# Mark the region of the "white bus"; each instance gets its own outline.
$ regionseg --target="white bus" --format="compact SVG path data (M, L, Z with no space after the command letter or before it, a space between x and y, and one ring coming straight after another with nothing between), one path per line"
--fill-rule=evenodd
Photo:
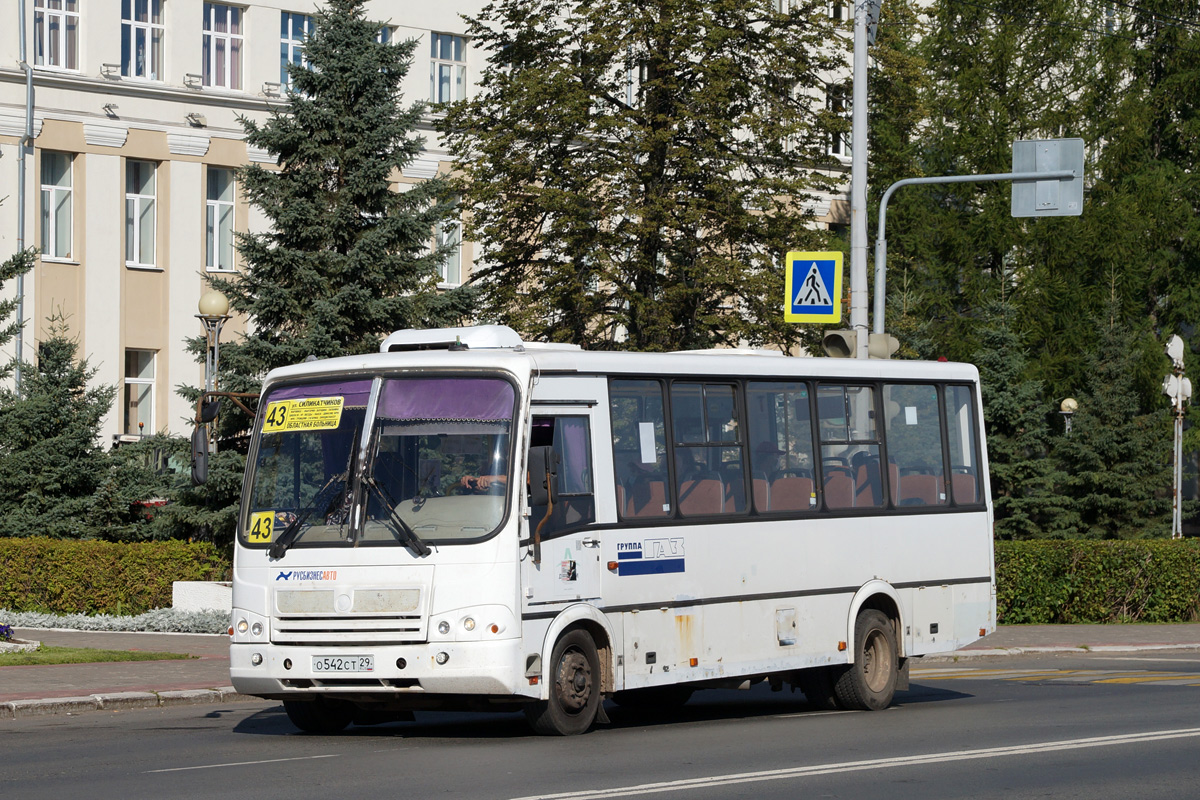
M995 630L995 596L991 514L977 370L966 364L792 357L727 350L669 354L586 352L572 346L527 343L503 326L393 333L376 354L317 361L273 371L266 379L248 457L234 562L231 677L237 691L282 701L292 722L306 732L334 732L351 724L411 717L413 709L523 709L539 733L579 734L606 717L602 703L664 705L684 703L697 688L791 685L821 708L880 709L905 687L912 657L957 649Z

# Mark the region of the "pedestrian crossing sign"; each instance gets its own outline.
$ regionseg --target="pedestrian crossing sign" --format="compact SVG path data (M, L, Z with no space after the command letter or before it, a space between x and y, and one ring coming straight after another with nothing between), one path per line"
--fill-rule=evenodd
M841 322L841 305L843 254L839 252L799 252L793 251L786 254L784 319L788 322L835 323Z

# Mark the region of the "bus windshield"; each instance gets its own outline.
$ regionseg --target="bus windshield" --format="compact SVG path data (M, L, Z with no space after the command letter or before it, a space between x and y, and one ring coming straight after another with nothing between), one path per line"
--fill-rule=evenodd
M514 387L504 379L469 377L414 377L315 383L276 387L264 398L257 453L251 468L249 502L241 536L246 545L273 545L272 554L278 557L290 546L334 546L354 543L409 546L419 553L427 552L426 542L438 544L475 540L492 534L503 520L509 495L511 430L515 405Z

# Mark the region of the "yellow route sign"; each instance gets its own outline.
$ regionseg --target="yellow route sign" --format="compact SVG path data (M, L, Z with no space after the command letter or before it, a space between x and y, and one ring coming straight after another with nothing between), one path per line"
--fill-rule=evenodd
M251 513L246 533L248 542L254 544L271 543L275 517L274 511L263 511Z
M263 426L263 433L269 433L334 429L339 426L345 398L338 396L276 401L269 404L267 408Z

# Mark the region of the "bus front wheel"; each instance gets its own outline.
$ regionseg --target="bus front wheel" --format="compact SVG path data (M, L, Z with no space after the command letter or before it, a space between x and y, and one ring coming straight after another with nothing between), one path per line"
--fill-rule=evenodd
M599 656L593 639L586 631L576 628L563 635L555 645L552 657L548 700L531 704L525 707L526 716L535 732L544 735L577 735L587 731L595 719L601 699Z
M895 631L890 621L881 611L866 608L857 617L855 628L855 659L837 678L834 685L834 692L841 707L850 710L882 710L891 704L896 688L899 664L898 650Z

